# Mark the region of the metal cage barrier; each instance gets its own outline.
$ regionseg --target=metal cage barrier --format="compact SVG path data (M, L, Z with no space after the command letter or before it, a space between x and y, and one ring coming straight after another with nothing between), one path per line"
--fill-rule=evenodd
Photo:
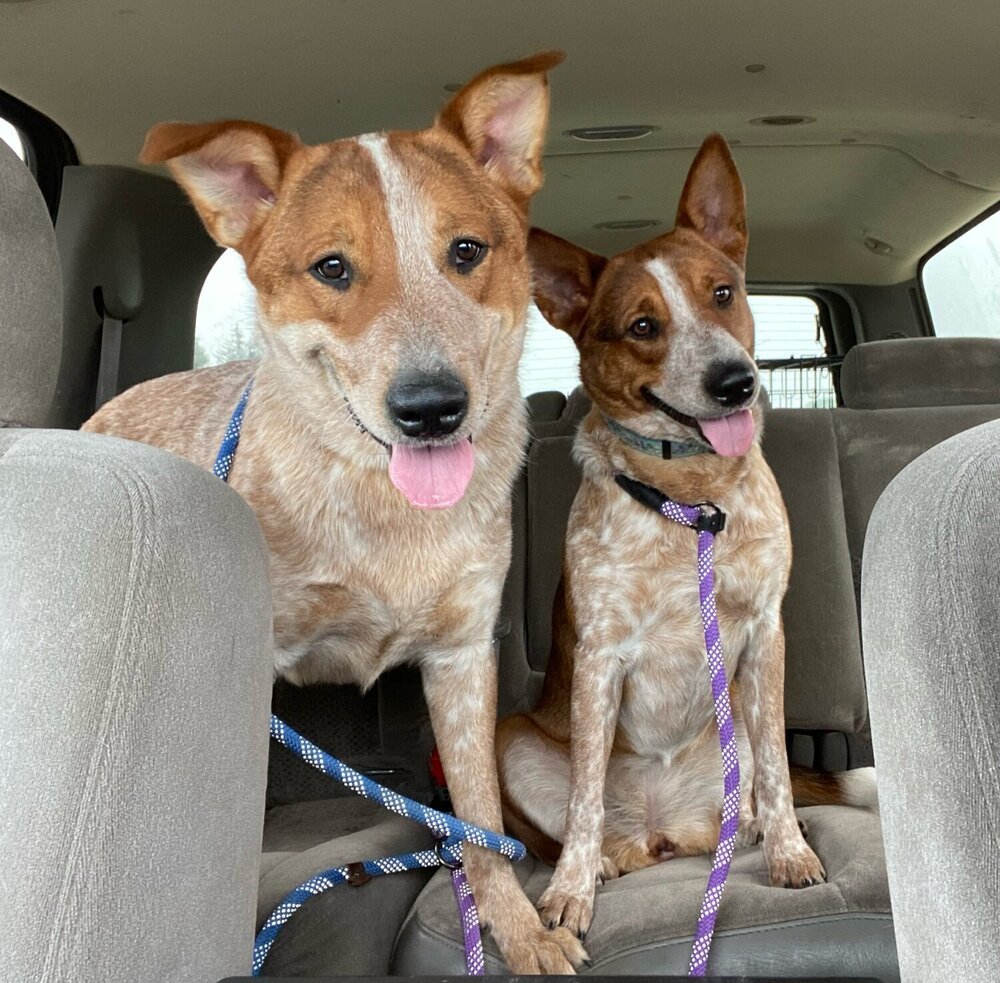
M821 357L793 357L782 359L762 359L758 361L762 384L766 389L772 406L776 408L832 408L838 406L839 372L844 356L825 356Z

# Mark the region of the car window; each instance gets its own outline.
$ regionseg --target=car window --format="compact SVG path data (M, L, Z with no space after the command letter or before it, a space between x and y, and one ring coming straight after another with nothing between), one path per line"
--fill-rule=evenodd
M242 257L234 250L226 249L208 274L199 297L196 320L194 368L198 368L241 359L259 357L260 348L256 333L256 308L254 291L247 277Z
M761 380L767 391L772 406L782 408L803 408L832 407L837 405L833 374L842 359L827 356L821 324L821 313L817 302L808 296L755 294L748 298L754 316L756 333L756 357L760 368Z
M925 297L935 333L940 336L977 336L1000 337L1000 212L996 212L969 229L929 257L923 265L921 277Z
M0 117L0 139L13 149L22 161L26 160L26 154L23 140L20 133L16 127L4 118Z

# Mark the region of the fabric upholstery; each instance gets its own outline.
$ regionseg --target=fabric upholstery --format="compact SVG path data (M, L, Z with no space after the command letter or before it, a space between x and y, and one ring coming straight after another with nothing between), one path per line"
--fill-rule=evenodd
M783 606L786 647L785 708L787 727L854 733L865 723L866 705L860 649L858 620L847 539L836 438L830 411L822 410L771 410L765 420L763 450L778 481L789 516L794 557L789 585Z
M195 211L172 179L134 169L107 165L65 167L55 232L64 272L65 333L54 418L55 425L76 428L93 413L103 318L95 305L95 291L99 290L109 314L124 320L117 392L154 377L191 368L193 361L195 318L200 289L220 251L204 230Z
M42 195L32 174L6 143L0 140L0 427L50 425L62 342L62 292L59 261L52 224Z
M765 451L783 491L791 522L794 556L792 577L784 608L786 635L786 715L788 727L856 732L865 722L865 700L857 617L845 527L836 439L829 410L779 411L770 411L765 428ZM534 440L529 450L527 468L527 659L533 672L543 673L550 652L552 607L561 574L562 547L569 511L580 481L579 471L571 456L573 437L552 436Z
M848 351L841 371L840 384L845 406L857 410L986 404L1000 404L1000 338L912 338L879 341L856 345Z
M840 807L816 807L799 811L808 824L810 841L825 864L830 880L825 884L799 891L770 887L760 847L737 851L719 917L709 970L712 974L778 976L872 975L887 981L898 980L878 816L870 811ZM608 882L598 891L593 922L585 942L593 963L585 972L597 975L648 974L685 974L695 925L710 864L710 857L676 859ZM428 884L403 928L393 961L393 972L402 975L461 974L462 963L461 937L448 876L440 872ZM530 898L537 899L553 871L529 859L516 866ZM486 938L487 975L504 973L504 966L492 939Z
M527 397L530 418L532 423L555 421L559 419L566 405L566 397L561 391L544 391L533 393Z
M1000 747L1000 513L996 505L1000 476L1000 422L991 422L942 442L905 468L885 490L872 514L866 542L862 584L863 626L873 739L877 758L890 887L896 920L903 983L944 983L959 976L970 983L992 983L1000 978L1000 766L996 748Z
M306 902L276 939L264 967L267 976L387 975L393 943L406 915L433 871L401 872L376 878L359 887L340 885ZM355 798L312 801L269 809L265 824L256 928L260 927L283 896L300 883L316 873L343 864L427 848L433 841L427 829L389 813L375 804Z
M1000 417L1000 404L990 405L854 411L843 409L832 412L837 440L848 544L857 583L860 583L861 561L869 516L882 491L903 468L930 447L962 431Z
M272 677L271 631L267 552L258 526L247 504L212 475L170 454L143 445L103 436L55 431L0 431L0 773L0 908L4 913L4 944L0 948L0 979L50 982L89 979L125 983L170 979L207 981L248 971L265 788L268 704Z

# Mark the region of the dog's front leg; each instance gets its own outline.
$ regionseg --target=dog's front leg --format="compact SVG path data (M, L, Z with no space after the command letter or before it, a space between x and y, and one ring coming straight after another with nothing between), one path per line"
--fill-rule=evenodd
M763 848L772 886L805 887L821 882L826 876L820 860L805 841L795 815L784 734L784 680L785 652L783 628L779 614L773 624L761 624L754 633L747 650L742 654L737 672L742 707L754 762L753 790L756 802L758 828L763 835Z
M608 763L616 726L622 691L622 672L617 660L579 644L575 650L571 700L570 796L561 854L553 878L538 902L542 917L549 925L561 924L582 938L588 929L592 918L596 885L602 870L601 850L604 828L604 788Z
M500 832L502 828L500 796L494 747L497 679L495 661L490 641L483 644L435 656L422 667L424 686L437 744L456 814L465 820ZM468 844L462 848L466 872L483 923L489 926L510 970L516 974L569 974L588 957L580 943L568 930L547 931L521 887L507 858Z

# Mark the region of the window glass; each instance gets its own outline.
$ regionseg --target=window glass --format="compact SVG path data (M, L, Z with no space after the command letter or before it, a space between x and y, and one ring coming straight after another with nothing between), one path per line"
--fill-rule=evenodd
M748 298L755 319L756 358L760 367L761 379L773 407L794 408L832 407L837 404L832 372L841 359L827 359L820 322L820 309L812 298L804 296L755 294Z
M226 249L208 274L199 297L196 320L194 367L198 368L236 360L259 357L260 349L256 334L256 305L254 291L247 277L242 257L234 250Z
M567 333L552 326L545 320L535 305L530 304L524 347L519 372L519 377L522 393L526 395L543 391L560 391L567 394L579 385L579 357L575 343Z
M922 283L935 334L941 336L977 336L1000 337L1000 211L975 225L928 259L922 270Z
M5 119L0 118L0 139L13 149L23 162L26 158L24 144L20 134L16 127Z

